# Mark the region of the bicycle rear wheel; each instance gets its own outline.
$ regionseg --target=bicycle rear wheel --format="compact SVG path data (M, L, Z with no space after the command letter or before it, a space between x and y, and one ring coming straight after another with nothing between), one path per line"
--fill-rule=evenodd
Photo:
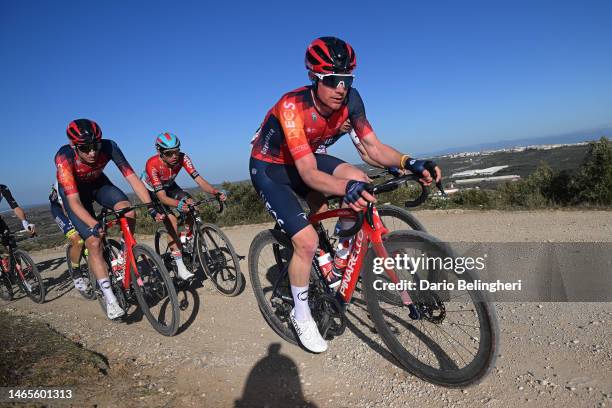
M489 303L485 294L477 291L440 290L420 289L420 283L425 281L437 283L444 281L457 283L458 278L472 283L478 276L468 269L462 274L448 273L434 265L410 264L411 269L394 269L400 281L415 282L415 290L406 290L422 316L418 321L409 317L409 308L403 304L399 290L381 289L381 285L391 282L386 273L378 275L373 274L374 254L372 250L368 255L363 271L368 311L382 339L392 353L407 370L424 380L447 387L464 387L481 381L494 365L499 346L499 329L493 304ZM384 246L390 257L403 256L418 258L456 258L450 247L430 235L416 231L397 231L384 237Z
M79 256L79 265L76 272L72 266L72 262L70 254L72 247L72 243L69 243L66 250L66 262L68 266L68 271L71 278L73 279L81 277L82 278L86 278L89 282L87 289L84 291L78 291L81 296L88 300L93 300L97 297L93 289L89 274L88 262L82 250Z
M229 239L222 230L215 225L206 223L201 225L200 230L196 235L194 244L196 249L197 256L201 266L217 290L222 294L228 296L235 296L239 294L243 287L244 283L244 277L241 272L238 257Z
M253 240L249 249L248 262L251 285L261 313L268 324L281 338L293 344L298 345L298 339L288 315L293 307L293 300L288 275L286 269L293 253L293 249L290 241L283 233L277 230L266 230L259 233Z
M180 314L178 298L174 285L162 260L152 249L145 245L138 244L133 247L134 259L138 269L138 277L130 265L133 288L138 302L143 312L155 330L166 336L173 336L178 331L180 320Z
M18 249L14 251L15 260L15 264L14 266L18 284L23 291L36 303L43 303L45 299L45 289L42 278L37 268L36 264L26 251Z

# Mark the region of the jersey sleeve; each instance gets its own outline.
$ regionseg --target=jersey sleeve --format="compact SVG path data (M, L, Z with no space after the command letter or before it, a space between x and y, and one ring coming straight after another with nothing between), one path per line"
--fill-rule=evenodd
M65 152L60 151L55 157L55 163L57 172L56 175L58 183L63 189L66 196L72 195L78 193L74 172L74 164L73 160L66 155Z
M111 159L116 165L124 177L134 174L134 171L118 146L114 141L110 141L111 145Z
M163 185L160 178L158 169L156 165L156 160L151 159L146 162L145 171L149 182L155 193L163 190Z
M349 90L348 101L349 118L358 139L360 140L364 137L373 132L373 129L366 116L365 107L362 99L358 92L354 87Z
M277 106L278 118L284 134L288 149L294 161L296 161L310 153L313 153L305 133L303 121L296 102L284 97Z
M195 168L192 161L188 155L185 154L183 155L182 164L183 167L191 177L195 179L195 178L199 176L198 172Z
M12 209L19 207L18 203L16 201L13 197L12 194L6 185L0 185L0 200L2 196L4 197L11 208Z

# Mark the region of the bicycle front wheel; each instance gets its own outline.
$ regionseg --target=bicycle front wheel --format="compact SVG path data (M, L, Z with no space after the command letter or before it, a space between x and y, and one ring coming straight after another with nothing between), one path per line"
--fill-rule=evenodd
M173 336L179 328L180 316L178 297L172 281L162 260L152 249L145 245L138 244L133 247L133 253L137 268L137 275L131 266L130 267L133 288L140 307L154 329L164 336Z
M12 284L8 275L7 272L4 271L0 273L0 299L4 300L9 301L13 299L13 293Z
M424 225L410 212L403 208L388 204L386 205L382 205L377 208L378 213L385 227L391 232L399 230L409 230L411 229L426 232Z
M194 242L198 259L202 268L219 293L228 296L235 296L239 294L243 287L244 283L244 277L241 272L238 257L229 239L222 230L215 225L206 223L201 225L200 230L197 234Z
M70 276L73 280L79 278L86 278L89 283L87 289L84 291L78 291L81 295L83 297L88 300L93 300L96 298L96 294L92 286L89 275L87 258L84 256L83 249L80 254L78 264L80 265L75 269L72 265L71 255L72 243L69 243L66 250L66 262L68 267L68 271Z
M36 264L27 252L19 249L15 251L15 263L14 267L17 277L17 281L22 291L36 303L44 303L46 293L42 278L37 268Z
M403 291L389 289L390 278L386 273L374 274L374 254L372 250L368 255L364 270L365 288L368 311L382 339L392 353L407 370L424 380L447 387L463 387L477 383L483 379L494 365L499 346L499 329L493 304L489 303L485 294L478 291L464 291L445 289L430 289L431 285L420 285L426 281L430 283L453 282L456 289L459 278L469 283L477 280L476 274L467 270L460 275L442 270L441 263L408 261L410 267L403 269L393 268L400 282L414 282L414 287ZM383 244L389 257L401 257L408 260L441 259L455 258L454 250L436 238L420 231L397 231L384 237ZM401 299L408 293L413 305L419 312L419 318L409 317L409 309Z

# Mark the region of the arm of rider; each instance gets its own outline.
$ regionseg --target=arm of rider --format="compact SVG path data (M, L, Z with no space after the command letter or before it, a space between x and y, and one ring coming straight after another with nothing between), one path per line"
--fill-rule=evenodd
M195 181L198 185L202 191L209 193L213 195L218 195L216 194L221 193L219 196L219 200L221 201L225 201L226 199L226 195L221 192L217 189L215 188L209 183L200 175L198 175L195 179Z
M295 161L296 167L300 176L307 185L313 189L328 195L347 196L347 184L350 188L354 181L332 176L324 172L318 170L315 156L310 153ZM359 199L354 200L354 202L349 202L349 206L356 211L360 211L367 207L367 202L376 202L375 198L365 190L361 189Z
M374 132L373 132L360 139L363 146L370 157L377 162L382 164L386 167L398 167L402 168L402 158L407 155L402 155L401 153L389 146L383 143L379 140ZM428 185L432 183L432 175L426 169L421 172L422 177L420 180L423 184ZM435 173L436 182L440 180L441 174L440 168L436 166L436 175ZM409 161L406 160L405 163Z
M158 191L155 193L160 202L165 205L171 207L178 207L179 203L179 200L177 200L168 196L165 190L161 189L163 190Z
M152 204L152 201L148 192L142 181L137 177L135 173L133 173L124 177L128 182L139 199L145 204ZM151 215L154 215L155 220L158 222L162 221L166 216L155 211L149 211Z
M66 197L70 208L75 215L81 220L91 229L97 226L97 233L99 237L103 231L101 228L98 221L85 209L80 199L79 194L71 194Z
M362 160L363 161L371 166L379 168L384 168L386 167L377 162L372 159L367 153L367 152L363 146L363 145L360 144L355 146Z
M13 210L18 219L21 221L23 228L29 232L32 236L36 234L36 230L35 225L31 223L27 220L26 215L24 211L21 207L17 206Z

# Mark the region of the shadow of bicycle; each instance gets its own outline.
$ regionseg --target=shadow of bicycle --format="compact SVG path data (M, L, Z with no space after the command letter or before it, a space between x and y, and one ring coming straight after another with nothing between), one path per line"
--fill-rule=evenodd
M43 279L43 284L46 290L45 303L59 299L75 288L66 264L66 259L62 257L42 261L37 263L37 267ZM59 276L48 276L50 272L55 271L61 267L65 268Z

